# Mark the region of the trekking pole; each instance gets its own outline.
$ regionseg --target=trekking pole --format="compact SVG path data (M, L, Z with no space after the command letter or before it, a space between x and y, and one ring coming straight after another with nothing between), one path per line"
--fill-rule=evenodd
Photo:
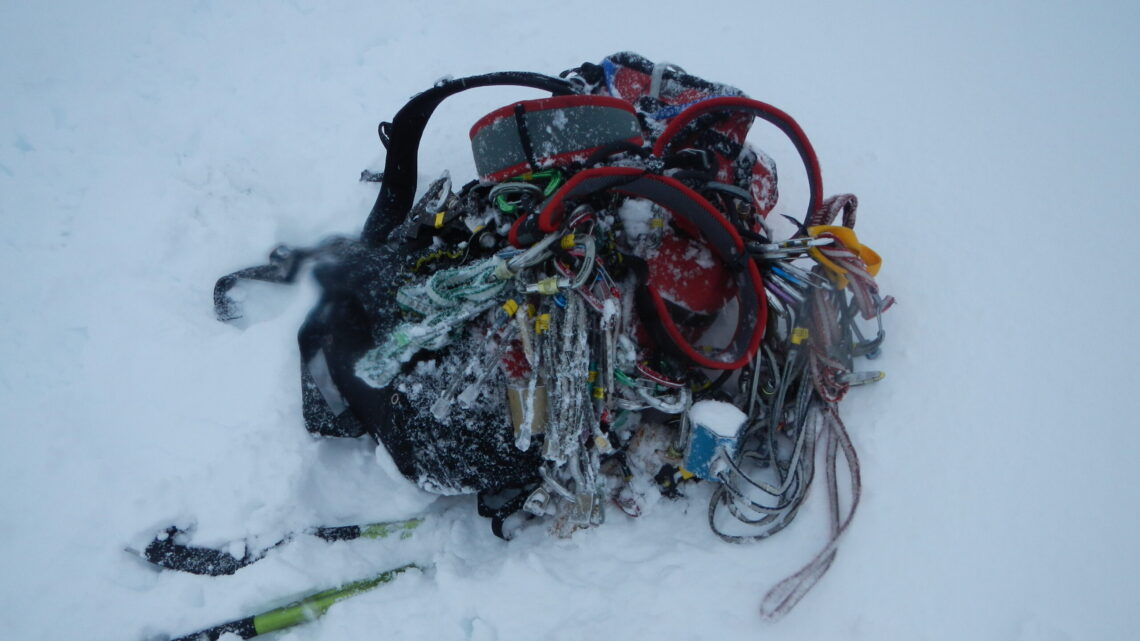
M347 598L363 593L390 582L398 575L412 568L421 569L416 564L408 564L382 573L374 577L349 583L342 586L311 595L288 605L255 615L221 624L193 633L170 640L171 641L216 641L225 633L232 633L245 640L312 621L325 614L332 605Z
M177 537L184 532L176 527L169 527L162 535L150 542L142 552L127 548L128 551L143 557L148 562L167 569L209 576L229 575L244 567L261 559L271 550L286 544L293 540L297 533L289 533L281 540L260 550L249 551L248 547L243 557L239 558L222 549L191 546L177 542ZM331 542L359 539L384 539L394 536L404 539L410 537L415 529L424 522L424 518L413 518L401 521L330 527L316 527L300 532Z

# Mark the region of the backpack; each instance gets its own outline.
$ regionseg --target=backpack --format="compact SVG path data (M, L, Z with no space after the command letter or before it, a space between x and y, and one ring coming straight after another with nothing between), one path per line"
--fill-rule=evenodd
M383 174L363 176L381 185L359 238L336 238L309 249L277 248L267 264L220 278L214 290L216 314L227 321L242 313L229 291L244 279L291 283L307 260L323 294L298 333L303 414L308 431L324 437L373 437L386 448L400 472L425 490L441 494L475 494L498 536L513 513L554 517L563 531L600 524L610 501L635 516L637 498L621 490L635 469L657 469L654 479L667 495L692 478L715 483L709 525L725 540L757 540L771 535L792 520L813 478L816 440L822 439L825 461L834 470L837 451L847 458L854 498L846 520L833 524L833 543L848 522L859 492L857 460L835 406L849 387L882 377L880 372L854 372L853 358L875 354L884 331L865 339L855 319L877 320L892 301L879 296L874 280L880 259L853 235L856 201L850 194L824 200L818 159L804 132L789 115L736 89L624 51L553 76L524 72L503 72L442 81L414 97L378 130L387 154ZM434 109L460 91L500 84L546 91L551 97L513 102L474 121L470 135L478 177L456 189L446 173L417 195L418 144ZM778 242L767 219L778 198L776 163L744 140L756 118L775 126L791 139L807 174L810 202L793 238ZM835 556L831 543L779 601L793 604ZM745 531L729 531L733 518Z

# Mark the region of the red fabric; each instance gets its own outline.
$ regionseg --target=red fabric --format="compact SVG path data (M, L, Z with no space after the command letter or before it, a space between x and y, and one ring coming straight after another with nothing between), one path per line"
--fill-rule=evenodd
M754 261L748 261L748 269L750 280L756 289L761 302L758 321L751 336L747 349L733 361L729 362L712 359L695 349L677 326L671 319L670 313L665 301L656 288L648 287L648 291L662 327L673 342L687 357L700 366L710 369L721 370L736 370L747 364L758 350L766 324L767 307L758 270Z
M629 102L634 103L640 98L649 94L652 81L651 75L623 66L618 68L613 76L612 86L619 96ZM687 87L673 95L659 97L664 105L680 105L690 103L708 97L709 93L697 88Z
M663 298L688 310L702 314L711 315L719 311L736 295L737 287L721 260L710 254L704 243L672 233L666 233L663 237L656 255L647 260L649 275L646 283L658 290Z

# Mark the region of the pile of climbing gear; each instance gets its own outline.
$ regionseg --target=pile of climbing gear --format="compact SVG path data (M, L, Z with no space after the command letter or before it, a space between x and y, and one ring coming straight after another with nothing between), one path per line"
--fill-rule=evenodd
M359 238L337 238L308 249L278 247L268 263L219 279L214 302L220 320L235 321L242 312L231 290L245 280L291 282L308 261L323 294L299 332L304 420L312 433L338 437L372 436L385 447L402 474L430 493L478 495L478 509L505 539L514 528L544 523L559 535L601 524L614 509L634 517L640 514L649 487L672 497L712 486L707 523L720 538L734 542L762 540L786 527L803 504L818 465L823 465L832 521L829 541L814 560L768 593L762 608L771 617L787 612L828 568L859 501L860 479L855 449L840 417L839 403L850 388L880 379L882 372L857 370L856 359L876 357L884 336L882 314L893 303L874 283L882 260L853 231L858 200L850 194L825 198L817 156L802 129L788 114L732 88L626 52L552 76L508 71L439 82L414 98L378 130L387 152L384 172L361 177L379 183L379 195ZM514 102L478 119L469 131L478 177L458 187L446 173L419 191L418 143L432 113L443 100L466 89L500 85L524 86L551 93L550 97ZM757 118L789 137L807 174L807 211L795 217L771 215L778 202L776 163L744 140ZM840 461L850 478L839 480Z

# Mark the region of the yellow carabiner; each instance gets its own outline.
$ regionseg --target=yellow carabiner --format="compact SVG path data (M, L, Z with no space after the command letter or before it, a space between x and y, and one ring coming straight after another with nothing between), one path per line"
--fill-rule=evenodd
M808 233L813 237L817 237L822 234L827 234L835 238L837 242L847 249L855 253L864 264L871 277L877 275L882 263L881 257L869 247L860 243L854 231L849 228L841 226L814 226L807 229ZM808 251L810 256L818 262L831 273L833 280L839 289L844 289L848 283L846 275L847 270L828 258L816 247L811 247Z

